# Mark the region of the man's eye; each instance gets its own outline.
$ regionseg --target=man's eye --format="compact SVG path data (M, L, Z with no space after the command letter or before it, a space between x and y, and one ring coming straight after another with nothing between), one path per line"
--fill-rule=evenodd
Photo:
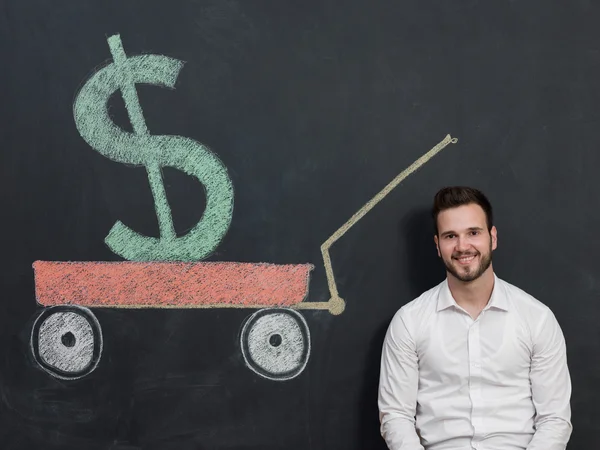
M473 235L478 235L479 233L479 231L475 231L475 230L470 233Z
M456 235L451 234L447 234L449 235L446 235L446 239L450 239L454 237Z

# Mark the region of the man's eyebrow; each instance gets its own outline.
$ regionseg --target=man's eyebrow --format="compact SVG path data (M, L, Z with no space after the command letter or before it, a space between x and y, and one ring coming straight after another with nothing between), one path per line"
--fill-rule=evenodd
M440 234L440 236L445 236L451 234L456 234L456 232L455 231L449 230L450 231L446 231Z

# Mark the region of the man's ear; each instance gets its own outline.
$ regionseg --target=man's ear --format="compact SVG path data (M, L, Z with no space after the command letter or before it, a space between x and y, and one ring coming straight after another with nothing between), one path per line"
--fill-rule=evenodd
M495 226L493 226L490 231L492 242L492 250L495 250L497 247L497 230Z
M441 257L441 254L439 248L439 240L437 235L434 235L434 241L436 246L438 257Z

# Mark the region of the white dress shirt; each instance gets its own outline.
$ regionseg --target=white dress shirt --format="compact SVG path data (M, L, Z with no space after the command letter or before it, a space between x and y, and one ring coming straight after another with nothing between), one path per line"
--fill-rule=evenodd
M494 275L494 286L490 300L476 320L455 302L446 280L404 306L395 314L388 329L383 346L378 400L382 435L390 450L564 450L572 432L570 404L571 382L567 363L565 342L562 331L552 311L529 294Z

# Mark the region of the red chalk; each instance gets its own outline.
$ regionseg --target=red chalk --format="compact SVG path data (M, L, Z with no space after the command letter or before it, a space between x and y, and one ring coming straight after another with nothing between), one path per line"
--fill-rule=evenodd
M73 262L35 261L34 265L36 296L38 304L49 306L74 304L88 307L167 308L215 308L224 307L245 308L289 306L302 302L307 297L310 272L315 267L311 264L281 265L263 263L207 262L184 263L180 262Z

